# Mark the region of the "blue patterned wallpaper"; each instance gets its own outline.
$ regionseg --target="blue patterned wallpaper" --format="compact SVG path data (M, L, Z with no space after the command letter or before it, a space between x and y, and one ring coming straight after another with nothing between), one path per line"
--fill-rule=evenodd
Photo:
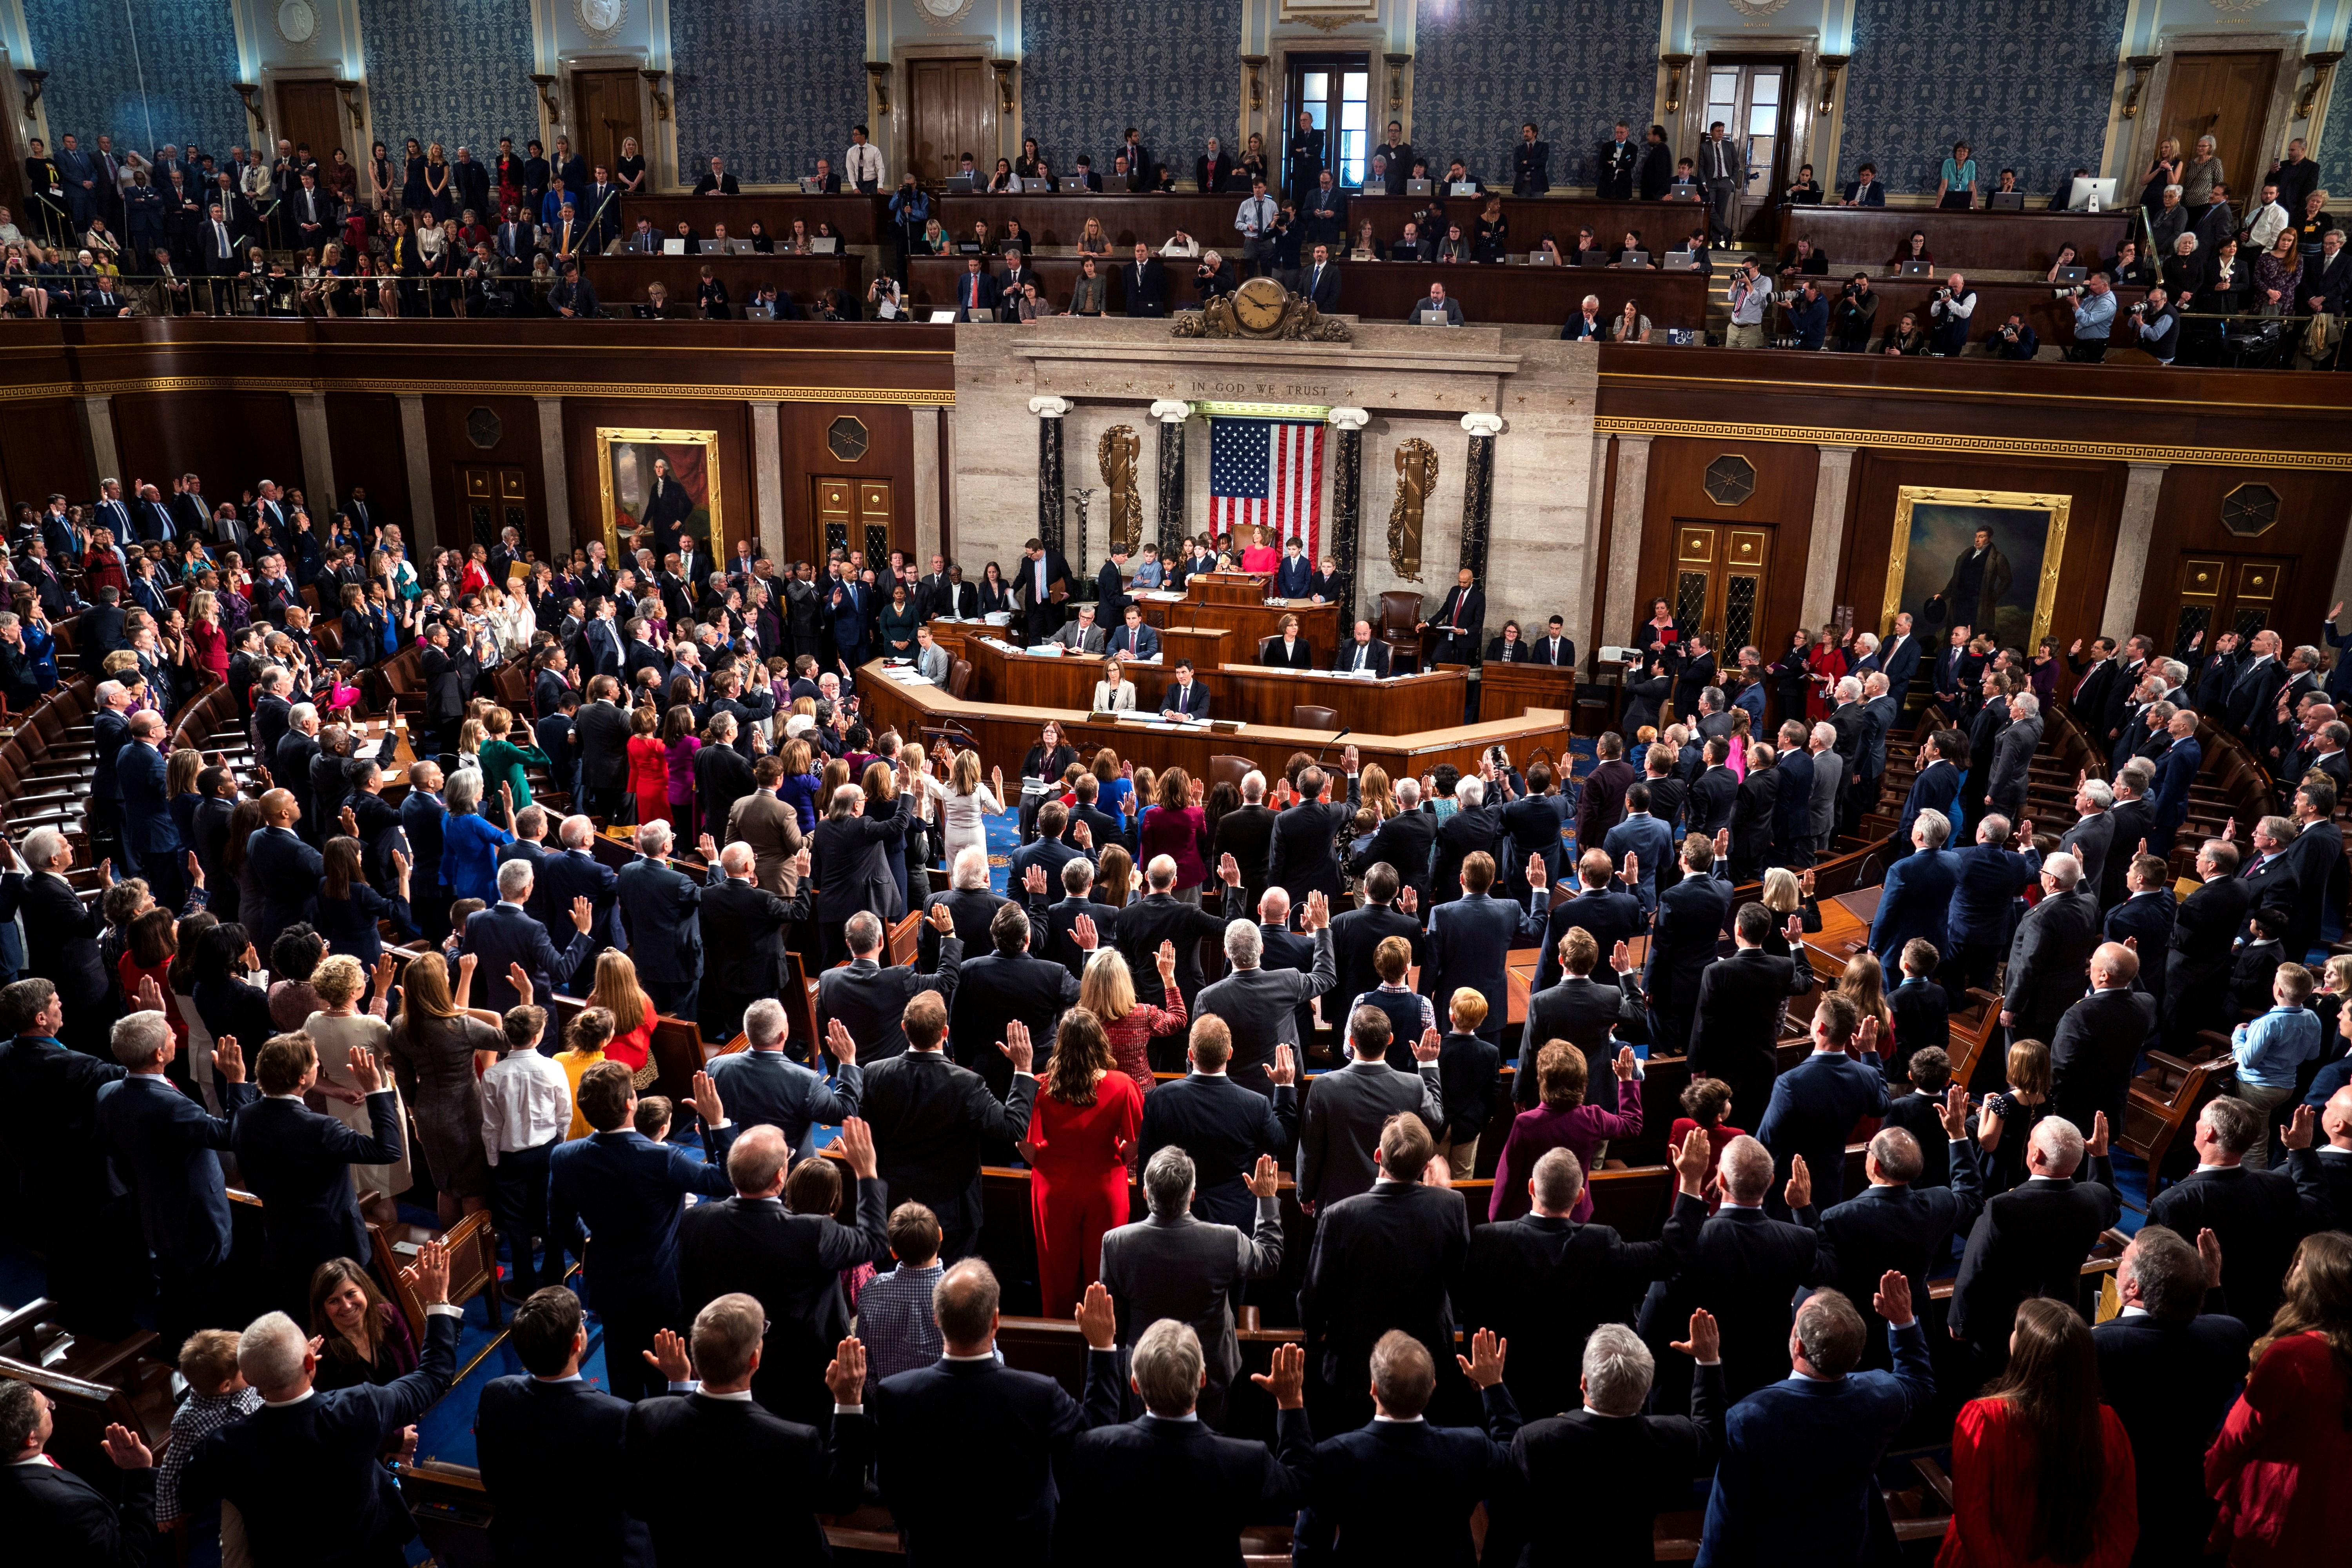
M1022 98L1024 134L1035 137L1057 174L1073 171L1076 155L1086 153L1097 172L1107 174L1128 124L1138 126L1146 149L1189 186L1192 164L1212 133L1233 151L1240 118L1242 0L1188 0L1178 16L1168 6L1134 0L1034 0L1022 9Z
M359 7L373 134L386 142L396 162L404 138L441 142L453 162L457 145L467 145L479 162L493 159L499 136L512 136L520 148L537 133L540 122L535 91L528 79L534 58L530 0L367 0ZM364 149L357 149L354 162L364 160Z
M1594 154L1620 116L1640 132L1649 118L1656 76L1657 26L1654 7L1644 14L1611 0L1421 0L1414 53L1412 145L1433 163L1460 156L1479 179L1509 188L1510 150L1519 140L1519 124L1532 119L1552 149L1549 174L1556 185L1593 185Z
M49 73L41 105L51 131L52 151L70 131L87 150L101 132L113 135L115 148L151 153L165 143L184 146L191 138L217 157L249 140L250 123L232 86L239 73L231 0L23 0L22 8L36 62ZM130 45L134 41L143 73L131 68Z
M1932 192L1954 141L1969 140L1986 189L1995 184L1999 168L2014 167L2023 191L2042 196L2075 165L2099 165L2128 0L2014 0L1990 26L1982 9L1958 0L1869 0L1856 10L1852 64L1848 73L1837 180L1843 182L1862 161L1872 161L1892 192Z
M852 124L867 121L865 0L687 0L670 11L670 40L680 172L690 185L715 153L743 183L773 183L812 173L816 157L827 157L838 174Z
M2337 75L2331 87L2329 107L2319 134L2316 158L2321 166L2320 185L2338 195L2352 190L2352 76ZM2342 201L2331 199L2331 208L2341 210Z

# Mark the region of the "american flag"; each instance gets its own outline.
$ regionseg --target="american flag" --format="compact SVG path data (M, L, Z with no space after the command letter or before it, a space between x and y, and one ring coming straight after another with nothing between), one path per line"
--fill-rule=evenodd
M1320 486L1325 426L1320 422L1219 416L1212 420L1210 521L1220 533L1250 524L1273 528L1276 548L1298 537L1309 563L1319 559Z

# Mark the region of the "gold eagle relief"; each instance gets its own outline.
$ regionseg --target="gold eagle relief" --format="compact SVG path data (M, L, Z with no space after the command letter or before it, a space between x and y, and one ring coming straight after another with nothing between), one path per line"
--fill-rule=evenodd
M1107 523L1110 553L1132 552L1139 549L1143 537L1144 510L1138 485L1138 465L1140 448L1139 437L1131 426L1120 424L1105 430L1098 440L1097 454L1100 475L1108 492Z
M1401 580L1422 582L1422 545L1425 506L1438 479L1439 462L1435 448L1417 437L1399 444L1393 455L1398 484L1388 523L1388 548L1391 565Z

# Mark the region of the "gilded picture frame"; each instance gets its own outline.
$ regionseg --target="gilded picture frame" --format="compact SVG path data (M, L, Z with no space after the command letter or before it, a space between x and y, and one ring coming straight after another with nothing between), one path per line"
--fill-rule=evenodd
M1958 560L1970 551L1976 528L1990 531L1993 557L2006 568L2007 584L1997 595L1992 626L1979 626L1979 610L1968 610L1958 616L1979 631L1989 631L2003 645L2030 648L2049 632L2071 507L2071 495L1905 485L1897 490L1879 632L1887 635L1898 612L1913 612L1916 630L1930 647L1941 641L1955 619L1948 605L1938 612L1928 607L1955 579Z
M723 523L719 436L717 430L601 426L594 429L602 533L614 560L624 560L623 541L640 526L657 458L685 492L686 510L679 514L674 502L655 521L666 536L660 553L667 553L680 525L699 537L713 559L722 559L727 544Z

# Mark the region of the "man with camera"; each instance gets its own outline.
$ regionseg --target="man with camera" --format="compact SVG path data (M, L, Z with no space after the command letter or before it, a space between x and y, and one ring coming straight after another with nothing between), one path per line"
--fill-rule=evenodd
M1945 285L1939 288L1929 305L1931 352L1949 358L1961 354L1967 342L1977 297L1961 274L1955 271Z
M1759 265L1752 256L1743 260L1739 271L1734 275L1729 292L1730 321L1726 345L1736 348L1759 348L1764 347L1763 317L1769 292L1761 283Z
M1213 249L1204 252L1196 267L1195 284L1197 296L1203 305L1215 297L1233 294L1238 287L1239 279L1233 266L1217 251Z
M2179 342L2178 314L2170 303L2166 290L2160 284L2150 289L2146 299L2131 306L2128 314L2137 346L2149 353L2160 364L2172 364Z
M2037 333L2020 313L2012 312L1999 329L1989 347L1995 357L2010 360L2030 361L2036 357L2039 345Z
M2095 273L2083 284L2069 290L2074 308L2075 342L2068 353L2068 358L2077 363L2102 363L2105 353L2117 309L2108 273ZM2122 267L2131 247L2127 242L2119 247L2117 266Z
M1808 352L1818 352L1823 347L1829 322L1829 307L1816 279L1807 278L1793 296L1783 297L1796 349Z
M1832 314L1836 350L1845 353L1866 353L1881 298L1873 289L1868 273L1856 271L1845 286Z

